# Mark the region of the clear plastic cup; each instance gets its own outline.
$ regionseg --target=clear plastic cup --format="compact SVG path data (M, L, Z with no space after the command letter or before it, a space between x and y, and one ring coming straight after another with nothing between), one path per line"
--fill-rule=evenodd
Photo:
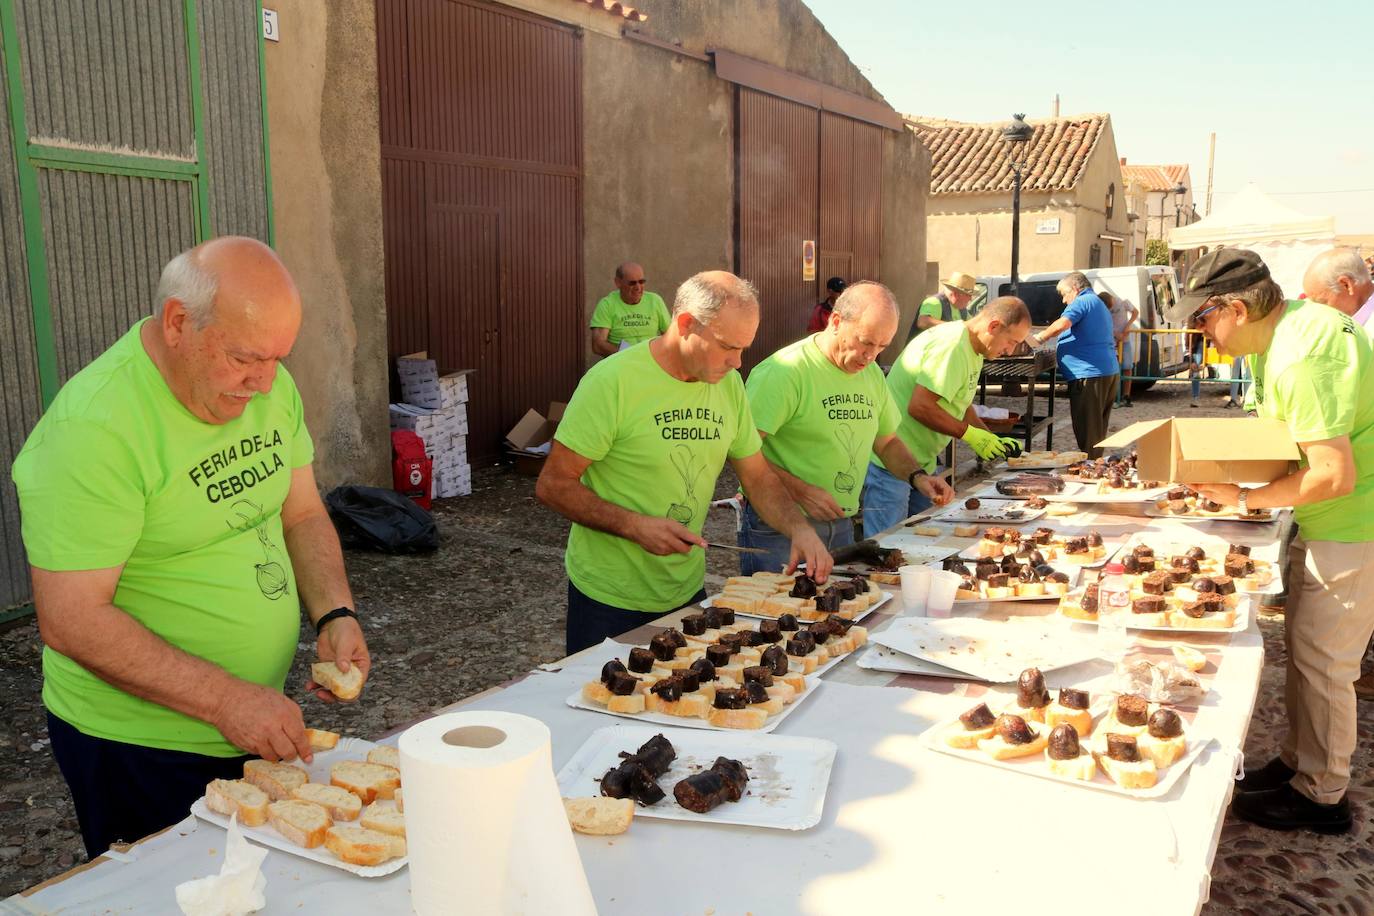
M932 570L926 608L926 617L950 617L954 600L962 577L956 573L940 570Z
M921 615L925 613L931 579L931 575L934 571L931 567L920 565L907 565L899 568L902 595L905 612L909 615Z

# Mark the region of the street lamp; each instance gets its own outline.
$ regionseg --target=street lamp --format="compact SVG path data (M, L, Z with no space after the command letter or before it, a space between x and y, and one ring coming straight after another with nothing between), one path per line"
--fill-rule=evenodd
M1022 171L1028 154L1028 142L1033 135L1035 129L1024 121L1024 114L1014 114L1012 123L1002 129L1002 139L1009 144L1008 156L1014 172L1013 209L1010 284L1012 295L1019 295L1018 263L1019 259L1019 214Z
M1187 191L1186 187L1180 182L1173 190L1176 206L1176 228L1180 226L1182 205Z

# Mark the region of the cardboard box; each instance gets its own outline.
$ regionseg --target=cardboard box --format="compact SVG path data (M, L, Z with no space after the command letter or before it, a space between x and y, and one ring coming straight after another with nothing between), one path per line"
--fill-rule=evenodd
M548 453L550 443L567 406L564 402L551 402L546 416L533 409L528 410L518 423L505 436L508 447L508 453L512 458L516 472L524 476L538 476Z
M1098 443L1102 448L1118 448L1137 442L1137 470L1140 477L1176 483L1252 483L1267 482L1286 475L1302 454L1283 423L1272 419L1240 418L1235 419L1174 418L1134 423Z

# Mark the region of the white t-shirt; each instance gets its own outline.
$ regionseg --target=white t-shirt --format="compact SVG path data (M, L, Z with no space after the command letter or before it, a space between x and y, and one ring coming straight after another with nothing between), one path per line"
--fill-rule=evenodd
M1121 298L1116 298L1115 304L1111 310L1111 314L1113 322L1113 332L1114 336L1120 336L1127 327L1128 323L1128 318L1133 307L1129 301Z

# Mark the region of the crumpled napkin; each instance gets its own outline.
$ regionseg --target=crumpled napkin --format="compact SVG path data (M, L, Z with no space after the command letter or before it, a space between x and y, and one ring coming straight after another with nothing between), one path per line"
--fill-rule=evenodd
M179 885L175 889L177 904L186 916L236 916L261 910L266 906L265 890L266 878L261 872L261 865L267 855L267 849L251 845L240 832L236 815L231 815L227 836L225 859L218 874L195 879Z

